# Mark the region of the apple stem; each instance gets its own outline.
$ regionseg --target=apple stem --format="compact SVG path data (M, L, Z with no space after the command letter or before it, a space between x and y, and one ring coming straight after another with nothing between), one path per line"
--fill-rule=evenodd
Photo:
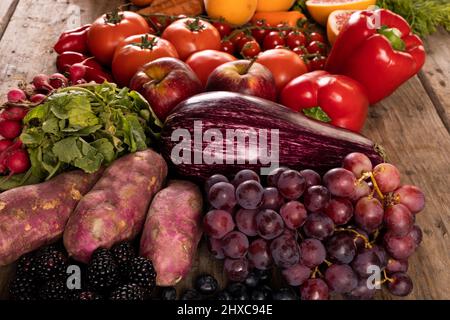
M251 59L250 62L243 71L242 75L243 74L249 73L248 72L255 62L256 62L257 58L255 57Z

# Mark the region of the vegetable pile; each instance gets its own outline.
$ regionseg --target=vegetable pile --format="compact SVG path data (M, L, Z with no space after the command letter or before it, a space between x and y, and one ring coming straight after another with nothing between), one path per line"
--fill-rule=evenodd
M19 300L142 300L156 296L165 300L177 299L176 286L190 273L204 230L213 257L224 260L223 268L229 282L220 292L218 281L208 273L197 277L192 288L181 294L180 299L265 300L328 299L333 292L352 299L372 299L376 291L367 286L368 266L377 267L390 293L399 296L409 295L414 285L407 274L408 259L420 244L422 235L414 216L424 208L426 198L418 187L400 184L400 173L394 165L386 163L383 148L361 134L370 106L384 99L420 70L426 58L422 40L413 32L426 33L439 23L448 27L448 11L437 2L379 1L382 6L392 8L404 17L385 9L367 9L375 0L319 0L299 1L287 0L205 0L206 16L185 16L170 8L159 13L160 4L134 12L115 9L89 24L62 33L54 46L58 73L36 75L31 82L10 90L0 113L0 176L0 205L0 266L20 261L10 288L11 298ZM81 288L70 290L65 284L69 258L85 270ZM273 270L282 273L282 289L275 288L268 273ZM278 167L264 180L255 171L271 165ZM244 146L231 131L257 135L244 138ZM381 26L368 27L372 17L379 17ZM430 10L429 17L417 9L422 5ZM153 1L132 1L138 5L148 5ZM204 184L204 196L200 190L198 183Z

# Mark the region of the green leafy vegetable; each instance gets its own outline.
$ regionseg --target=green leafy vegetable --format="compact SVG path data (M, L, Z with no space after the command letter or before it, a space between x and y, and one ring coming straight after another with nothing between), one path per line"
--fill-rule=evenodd
M139 94L126 88L118 89L115 84L106 83L99 85L77 86L62 89L50 96L44 104L38 106L29 112L24 120L25 128L20 138L27 148L30 155L31 166L30 177L24 177L31 181L47 179L64 170L74 168L78 168L90 173L97 171L102 165L107 165L124 154L145 149L158 137L162 124L156 117L143 97ZM15 180L18 184L24 178ZM145 120L140 114L146 115Z
M448 0L378 0L377 4L379 7L388 9L404 17L410 24L414 33L422 36L430 34L436 31L438 26L442 26L448 31L450 31L450 5Z

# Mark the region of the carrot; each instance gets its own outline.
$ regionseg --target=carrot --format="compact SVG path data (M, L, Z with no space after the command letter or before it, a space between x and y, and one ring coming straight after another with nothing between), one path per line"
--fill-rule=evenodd
M305 15L298 11L278 11L274 12L259 12L255 13L252 19L253 22L260 20L264 20L268 25L274 27L278 25L283 23L288 25L292 27L296 27L299 19L305 19Z

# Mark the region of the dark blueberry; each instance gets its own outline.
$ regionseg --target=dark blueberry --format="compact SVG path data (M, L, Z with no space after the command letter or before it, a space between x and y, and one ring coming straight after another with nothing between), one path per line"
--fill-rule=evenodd
M195 289L199 291L201 293L207 295L213 294L217 291L218 287L218 283L216 279L210 275L207 274L205 275L198 276L195 282Z
M257 301L260 300L271 300L272 296L272 290L267 286L260 286L252 290L251 296L251 300Z
M180 298L180 300L202 300L202 298L201 294L197 291L193 289L189 289L185 291Z
M258 274L257 273L252 271L252 273L251 271L245 280L244 283L248 288L254 288L258 286L260 282L260 278Z
M223 291L219 291L215 296L216 300L224 300L228 301L233 300L233 298L231 294L228 291L224 290Z
M281 288L281 289L273 293L273 299L276 300L298 300L298 298L294 291L292 289L288 288Z
M176 300L177 298L177 293L175 287L163 287L161 291L161 299L164 300Z

